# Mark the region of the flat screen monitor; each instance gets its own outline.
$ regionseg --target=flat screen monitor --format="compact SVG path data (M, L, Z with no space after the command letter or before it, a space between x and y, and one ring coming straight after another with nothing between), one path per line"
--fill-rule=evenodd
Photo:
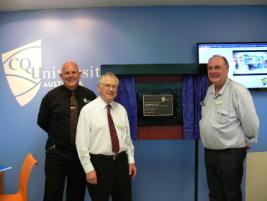
M200 64L204 64L208 63L208 59L213 55L217 54L226 57L229 63L229 71L228 75L231 79L236 81L242 84L247 88L267 88L267 42L257 42L235 43L237 42L229 43L218 43L197 43L198 53L198 61Z

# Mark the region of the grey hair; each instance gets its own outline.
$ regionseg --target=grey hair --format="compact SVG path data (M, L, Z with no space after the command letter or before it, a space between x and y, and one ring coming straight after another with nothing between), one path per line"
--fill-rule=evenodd
M226 67L229 68L229 64L227 59L225 59L227 58L221 55L215 54L217 55L213 55L209 60L210 61L215 58L219 58L223 59L223 61Z
M109 77L115 79L117 83L118 86L119 84L119 80L117 76L112 72L107 72L103 74L102 74L98 82L98 84L102 84L104 79L104 78Z

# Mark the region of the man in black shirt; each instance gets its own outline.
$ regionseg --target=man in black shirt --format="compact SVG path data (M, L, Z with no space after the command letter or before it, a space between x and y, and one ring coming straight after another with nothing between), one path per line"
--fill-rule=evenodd
M79 85L79 82L81 73L77 64L73 61L68 61L63 64L60 75L63 82L63 85L56 88L47 93L42 100L38 116L38 120L37 122L40 127L48 133L48 137L46 145L45 174L45 184L44 201L62 201L66 177L67 178L66 199L68 201L84 201L84 198L86 186L86 179L85 174L79 160L75 146L75 137L76 127L77 122L75 123L74 129L71 129L71 122L73 122L72 118L70 115L71 110L78 108L77 115L79 115L81 108L86 104L96 98L96 95L91 90ZM75 105L71 104L71 96L76 98Z

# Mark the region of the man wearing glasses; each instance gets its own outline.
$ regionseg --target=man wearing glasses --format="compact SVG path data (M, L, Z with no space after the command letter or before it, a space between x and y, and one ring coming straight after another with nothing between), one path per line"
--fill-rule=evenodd
M132 201L131 188L131 178L136 175L136 167L134 157L134 149L131 138L127 113L124 107L120 104L114 101L118 91L119 80L115 74L109 72L102 75L98 83L98 87L99 97L85 106L81 111L77 127L76 144L79 157L86 175L87 185L92 201L108 201L111 196L114 201Z
M208 78L212 84L208 89L207 93L202 105L202 113L200 123L200 130L201 140L205 148L205 161L207 180L209 191L209 201L242 201L242 196L241 187L243 172L243 162L246 156L246 151L250 146L250 144L256 142L259 128L259 122L250 92L242 85L228 78L229 65L227 60L225 57L218 55L214 55L209 59L207 68L208 70Z

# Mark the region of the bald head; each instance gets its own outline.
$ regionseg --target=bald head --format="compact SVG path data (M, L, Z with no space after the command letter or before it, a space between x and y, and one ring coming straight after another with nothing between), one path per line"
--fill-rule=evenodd
M64 86L70 90L74 90L78 87L80 78L80 73L79 68L76 62L72 61L66 61L62 66L60 76L63 82Z

